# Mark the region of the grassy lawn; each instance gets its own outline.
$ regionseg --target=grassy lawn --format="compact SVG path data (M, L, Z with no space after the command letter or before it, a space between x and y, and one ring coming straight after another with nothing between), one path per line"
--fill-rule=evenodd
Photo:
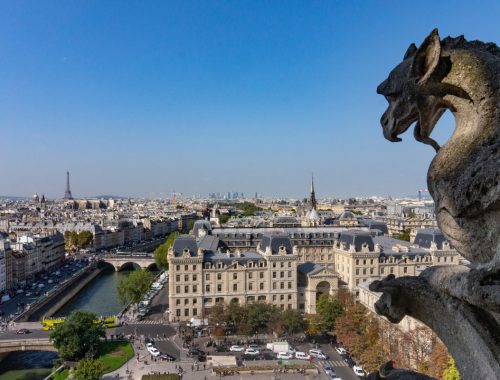
M131 343L123 341L115 341L111 342L102 343L99 348L97 360L104 364L104 372L107 373L114 371L122 366L130 359L134 356L134 352Z
M69 375L69 371L68 369L64 369L64 370L56 374L53 378L53 380L63 380L67 379L68 375Z

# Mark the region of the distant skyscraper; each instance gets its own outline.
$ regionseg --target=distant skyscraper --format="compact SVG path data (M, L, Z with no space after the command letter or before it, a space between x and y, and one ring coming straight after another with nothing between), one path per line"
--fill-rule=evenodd
M66 189L65 192L64 197L63 199L67 200L71 200L73 199L70 188L70 184L69 171L67 173Z

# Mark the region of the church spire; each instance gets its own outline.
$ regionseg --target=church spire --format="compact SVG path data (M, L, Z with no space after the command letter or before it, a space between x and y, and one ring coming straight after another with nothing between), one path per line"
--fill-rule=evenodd
M311 207L311 209L316 209L317 205L317 204L314 187L314 182L313 173L311 176L311 185L310 198L309 202Z

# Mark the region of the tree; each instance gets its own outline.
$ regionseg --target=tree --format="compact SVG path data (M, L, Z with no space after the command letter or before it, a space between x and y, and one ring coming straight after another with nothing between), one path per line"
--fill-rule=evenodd
M219 222L222 224L227 223L229 221L230 217L230 215L226 214L221 214L219 217Z
M77 246L77 242L78 234L74 231L65 231L64 236L65 242L65 246L66 250L70 251L74 251L75 247Z
M97 349L100 342L100 338L105 336L103 327L95 323L96 319L96 314L84 311L74 311L68 316L64 322L55 326L54 330L50 335L50 339L53 343L54 347L58 349L60 357L66 360L77 360L81 359L85 356L93 357L97 353Z
M153 275L145 269L138 269L133 271L130 275L126 277L122 277L118 280L117 285L118 294L120 302L125 303L137 303L141 300L143 296L148 290L153 279Z
M304 330L306 323L304 319L298 310L288 309L283 312L282 318L285 328L286 332L290 335Z
M235 205L240 209L242 216L255 216L257 212L262 211L262 208L261 208L250 202L244 202L240 204Z
M155 249L154 254L155 261L158 266L165 269L168 269L168 251L177 237L179 236L179 231L174 231L168 235L166 241Z
M85 248L91 243L93 239L93 235L92 232L88 231L81 231L78 235L76 241L77 239L77 245L79 249Z
M104 366L100 361L89 358L87 358L80 361L76 367L73 374L75 380L98 380L104 372Z
M342 305L339 300L334 298L328 294L321 294L317 301L316 310L319 315L320 316L323 328L331 332L335 327L335 323L338 317L340 317L343 313L343 309Z
M322 332L322 327L321 320L320 316L316 314L313 314L306 317L306 331L307 335L312 336L320 335Z
M450 355L448 362L448 366L443 373L443 380L460 380L460 374L456 366L454 359Z
M405 230L404 232L400 233L397 237L397 239L410 242L410 230Z

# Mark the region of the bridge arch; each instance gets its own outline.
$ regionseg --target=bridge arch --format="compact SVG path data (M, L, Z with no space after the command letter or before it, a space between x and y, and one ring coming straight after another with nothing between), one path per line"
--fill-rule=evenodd
M118 266L116 270L118 271L129 270L133 270L141 268L141 265L135 262L131 261L127 261Z
M152 263L148 265L146 269L150 271L155 271L159 270L158 266L155 261L155 263Z

